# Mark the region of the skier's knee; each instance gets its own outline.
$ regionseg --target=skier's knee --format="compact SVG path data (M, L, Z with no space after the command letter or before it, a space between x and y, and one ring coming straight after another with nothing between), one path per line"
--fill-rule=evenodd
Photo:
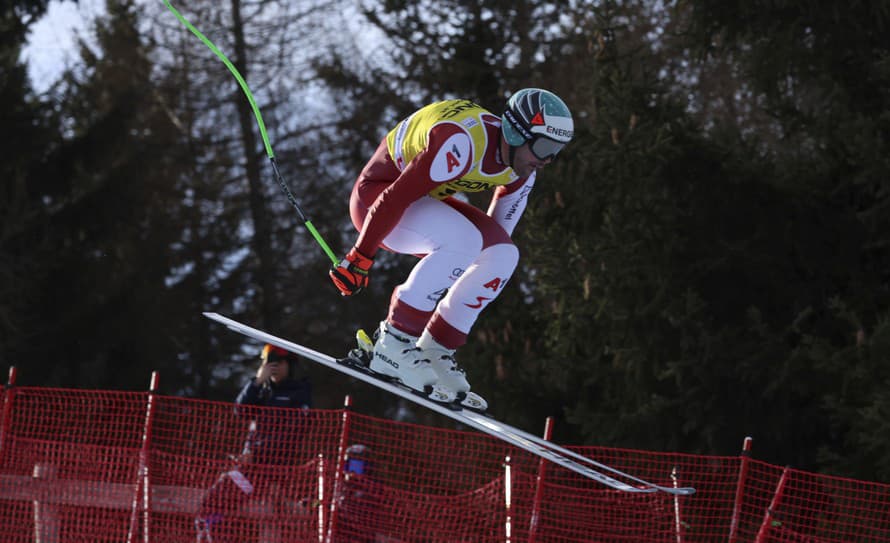
M512 243L502 243L486 247L480 255L479 259L480 265L484 262L489 265L498 270L498 274L505 277L510 277L518 264L519 258L519 249Z

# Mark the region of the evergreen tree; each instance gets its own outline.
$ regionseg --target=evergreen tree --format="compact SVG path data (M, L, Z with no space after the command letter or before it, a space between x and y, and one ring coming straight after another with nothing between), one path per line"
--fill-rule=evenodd
M797 199L812 202L812 214L802 221L790 248L800 276L795 285L795 308L800 314L790 326L794 361L810 373L802 378L810 394L806 401L821 405L820 437L812 447L820 449L821 465L863 477L890 476L885 464L874 459L890 450L890 442L874 415L886 410L887 372L876 358L883 348L888 302L887 199L888 134L890 39L881 31L890 21L886 6L880 2L866 2L842 7L828 1L780 6L764 2L729 4L700 1L688 4L690 44L705 58L730 55L736 58L763 112L779 121L772 124L772 132L760 131L747 135L763 153L776 159L772 182L795 192Z
M194 315L181 334L199 339L179 354L192 376L192 382L183 384L182 392L230 400L235 388L252 369L245 361L254 361L256 346L232 336L200 316L200 311L218 311L323 349L343 350L355 325L343 325L349 317L333 287L327 290L329 261L286 198L268 162L249 101L226 66L165 9L154 5L152 34L168 54L158 56L164 67L163 91L174 97L169 105L181 122L180 147L190 150L190 173L179 182L188 196L181 218L189 235L173 247L177 261L177 290ZM229 57L247 82L260 109L282 176L326 240L331 238L335 252L341 250L336 240L347 214L330 205L340 172L332 160L343 143L325 138L329 129L326 102L313 94L308 43L330 34L322 22L333 6L314 2L245 4L235 2L222 9L214 3L192 3L182 12ZM338 392L331 401L337 406L342 399Z
M71 72L55 92L61 94L55 120L65 130L60 138L47 145L40 169L35 170L30 187L29 212L41 217L41 229L32 242L23 244L37 263L21 286L32 298L18 317L23 323L9 350L23 359L22 381L40 384L146 388L150 368L162 368L165 362L175 363L175 350L164 328L175 302L165 295L165 280L168 270L166 249L176 233L166 214L168 201L178 198L168 181L165 139L172 126L151 96L152 68L136 29L137 19L131 2L108 3L108 22L96 25L97 52L80 45L86 71L82 78Z
M39 255L46 237L42 222L44 215L34 207L38 197L31 188L37 182L34 171L43 159L46 144L52 139L55 128L47 115L51 107L34 96L27 78L26 68L20 61L21 51L31 24L45 12L47 1L17 1L11 3L0 16L0 92L4 105L0 118L0 135L4 144L4 160L0 162L0 271L0 299L5 300L0 306L0 358L11 365L20 363L27 354L14 350L18 335L31 324L28 315L35 302L35 293L28 285L28 279L40 268Z
M392 40L389 93L413 99L445 97L479 70L498 75L498 86L487 82L480 90L514 88L516 74L532 75L518 86L536 84L535 75L564 97L576 115L577 139L542 176L516 237L524 256L512 285L482 318L461 357L479 390L491 390L494 413L527 426L556 410L570 424L562 438L604 444L713 453L735 451L745 435L754 435L762 458L810 469L847 456L849 443L869 443L870 454L882 450L879 439L852 431L850 413L880 414L886 403L870 392L856 401L849 385L839 392L838 379L851 366L873 379L865 391L878 389L886 378L863 350L885 311L880 214L885 169L882 132L884 53L883 36L863 29L872 21L883 21L872 5L842 14L825 6L772 12L767 6L739 7L726 16L712 17L718 4L688 2L662 15L643 2L568 5L557 11L564 22L537 33L529 20L500 18L525 15L538 22L557 10L547 3L523 3L510 12L489 1L478 7L464 5L447 22L423 6L387 3L370 16ZM524 51L522 68L492 67L481 51ZM451 61L450 38L475 44L473 68ZM498 29L517 28L519 40L496 42L510 32L468 34L475 14ZM697 41L719 36L720 63L697 56ZM359 70L357 75L331 79L335 85L365 85ZM825 99L840 89L849 100L828 108ZM541 35L540 50L520 38ZM372 107L382 122L392 113L384 107ZM425 54L433 42L444 54ZM878 83L860 90L862 80ZM492 42L472 41L485 34ZM849 67L843 59L860 58ZM838 196L851 205L837 206Z

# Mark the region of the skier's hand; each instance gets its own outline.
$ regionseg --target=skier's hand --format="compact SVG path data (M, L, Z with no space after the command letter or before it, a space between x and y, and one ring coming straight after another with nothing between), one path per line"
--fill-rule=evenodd
M369 279L369 271L373 263L372 259L366 257L353 248L349 252L339 264L331 268L329 275L334 284L340 291L342 296L349 296L359 292L368 285Z

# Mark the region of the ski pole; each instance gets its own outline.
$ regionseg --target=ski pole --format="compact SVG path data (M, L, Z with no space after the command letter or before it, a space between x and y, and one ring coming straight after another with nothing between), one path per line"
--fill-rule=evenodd
M338 264L339 260L323 239L312 223L305 214L289 187L279 172L272 147L269 141L261 114L253 96L247 84L237 69L221 51L170 4L169 0L164 0L165 5L177 18L182 24L205 44L227 67L236 79L247 98L251 106L257 121L261 137L264 143L266 152L272 165L276 180L308 230L316 241L324 251L334 265Z

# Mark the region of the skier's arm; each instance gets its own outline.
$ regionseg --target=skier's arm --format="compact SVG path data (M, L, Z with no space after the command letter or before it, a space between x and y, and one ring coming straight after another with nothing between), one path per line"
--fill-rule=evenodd
M395 181L381 193L370 207L355 245L338 265L332 267L329 273L331 280L344 296L355 294L368 285L370 269L375 255L383 240L398 223L409 205L428 194L439 184L458 179L468 171L472 164L472 140L464 128L453 123L439 123L430 130L427 147L411 160Z
M511 235L526 207L528 196L534 185L537 174L533 173L526 178L517 180L507 185L499 187L495 190L488 209L487 214L495 220L507 233Z
M453 123L440 123L431 128L427 148L413 158L393 183L381 193L369 209L361 232L355 245L356 250L372 259L384 239L399 221L409 205L415 201L427 195L441 183L452 181L467 173L472 165L469 151L458 155L451 150L456 146L471 150L472 142L469 136L463 128Z

